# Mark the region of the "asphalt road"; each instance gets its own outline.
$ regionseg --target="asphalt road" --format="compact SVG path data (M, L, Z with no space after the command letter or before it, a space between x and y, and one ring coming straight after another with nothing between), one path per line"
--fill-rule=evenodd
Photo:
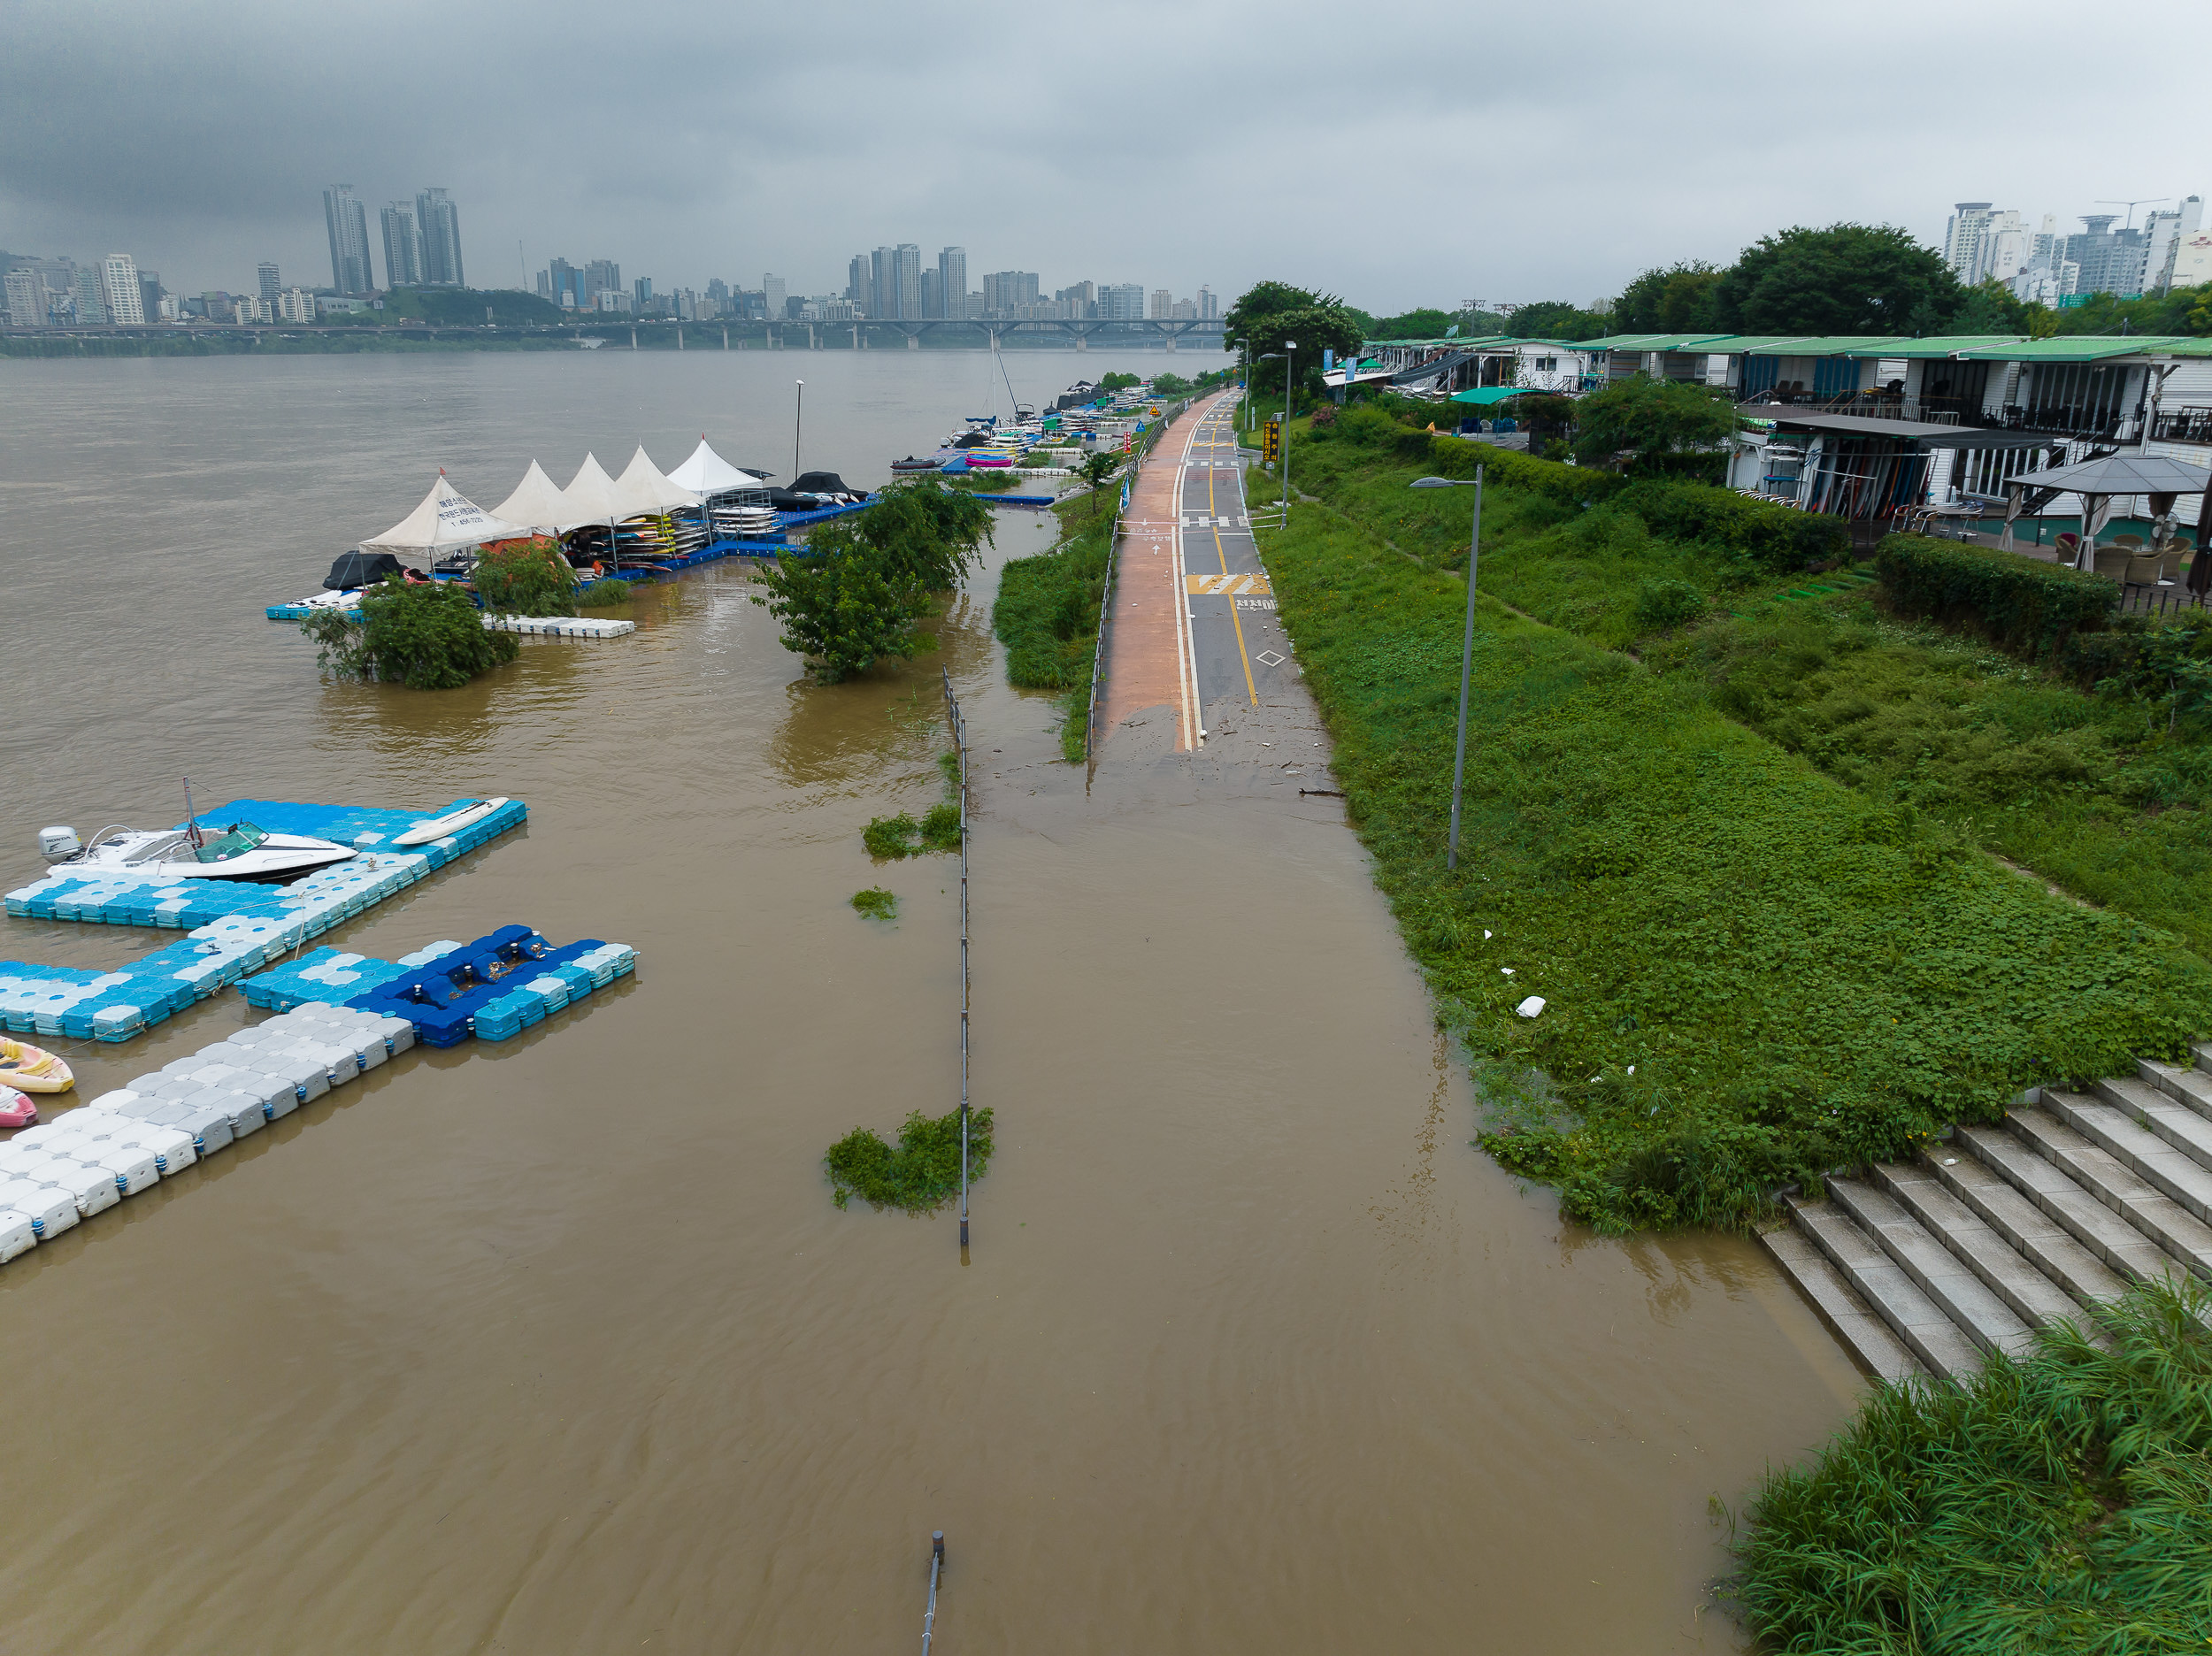
M1237 711L1259 709L1285 687L1292 669L1274 599L1251 532L1242 473L1237 458L1236 402L1225 398L1216 402L1193 431L1179 463L1177 505L1190 642L1198 700L1210 727Z

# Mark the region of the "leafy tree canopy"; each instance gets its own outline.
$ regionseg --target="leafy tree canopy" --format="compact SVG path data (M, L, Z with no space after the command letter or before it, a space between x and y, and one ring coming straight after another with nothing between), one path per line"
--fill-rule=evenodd
M1632 456L1632 465L1649 469L1667 456L1710 449L1735 431L1738 418L1724 390L1686 382L1655 380L1640 375L1617 381L1575 402L1576 453L1586 464L1608 464L1623 452Z
M1142 382L1141 377L1133 373L1110 372L1099 380L1100 390L1109 393L1136 387Z
M1505 319L1503 331L1524 338L1539 339L1577 340L1598 338L1614 330L1609 318L1583 310L1565 301L1549 301L1521 305Z
M1724 330L1751 334L1862 335L1932 334L1945 325L1962 303L1962 288L1939 256L1898 226L1839 223L1821 230L1800 226L1766 237L1743 251L1735 265L1721 275L1713 291L1715 324Z
M2212 335L2212 287L2199 286L2126 301L2109 294L2093 294L2081 306L2056 310L2023 307L2041 312L2042 332L2039 334L2125 334Z
M1952 336L2029 334L2030 327L2029 306L2016 297L2005 284L1993 278L1965 292L1960 304L1941 333Z
M1646 270L1628 284L1615 305L1609 331L1615 333L1692 333L1715 329L1714 291L1723 273L1717 266L1700 261L1683 261L1666 267Z
M1286 341L1294 341L1302 384L1317 380L1322 350L1330 349L1342 356L1356 352L1363 334L1355 312L1334 295L1319 295L1279 281L1260 282L1239 298L1225 318L1227 339L1249 341L1254 361L1253 383L1256 390L1279 389L1283 386L1282 362L1258 362L1259 356L1284 351Z

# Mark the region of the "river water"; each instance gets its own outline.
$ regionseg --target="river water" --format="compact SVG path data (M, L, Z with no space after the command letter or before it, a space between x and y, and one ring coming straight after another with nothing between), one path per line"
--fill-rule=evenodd
M665 468L706 432L726 458L789 471L793 379L808 380L805 462L863 483L987 403L982 353L595 354L0 364L0 667L7 689L0 881L35 878L41 824L175 821L182 772L204 802L246 795L426 806L475 792L525 797L530 824L326 939L384 957L511 921L637 946L636 978L509 1043L411 1054L0 1271L0 1323L14 1380L0 1440L15 1516L0 1563L10 1648L91 1652L894 1651L915 1648L933 1528L949 1535L940 1652L1733 1651L1740 1637L1704 1600L1726 1532L1709 1510L1840 1422L1857 1376L1755 1249L1726 1238L1594 1239L1471 1149L1472 1103L1335 804L1082 773L1056 763L1050 701L1005 687L981 573L943 624L943 650L852 686L808 686L734 565L714 566L636 600L638 635L602 644L526 640L518 663L444 695L318 682L311 648L260 609L313 588L333 554L409 511L437 468L491 506L534 456L563 481L589 448L617 472L640 440ZM818 1163L835 1137L956 1101L956 882L948 858L872 866L857 837L869 816L934 798L943 663L979 748L973 898L976 1101L999 1113L965 1268L951 1222L833 1208ZM74 1050L84 1099L259 1017L220 996L127 1046ZM147 932L6 919L0 956L116 964L164 939ZM1015 390L1034 401L1084 374L1218 359L1010 354ZM845 899L878 882L903 899L895 926L859 919ZM1041 520L1006 513L991 564L1042 545Z

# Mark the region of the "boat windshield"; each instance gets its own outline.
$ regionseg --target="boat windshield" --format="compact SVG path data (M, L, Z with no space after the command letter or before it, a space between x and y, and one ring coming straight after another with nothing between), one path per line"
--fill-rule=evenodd
M219 837L208 840L196 852L196 860L203 863L219 862L254 849L263 844L268 837L265 832L249 823L236 823Z

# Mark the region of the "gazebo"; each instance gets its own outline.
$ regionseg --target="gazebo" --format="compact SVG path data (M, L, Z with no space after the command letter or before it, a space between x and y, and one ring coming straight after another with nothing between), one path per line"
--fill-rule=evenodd
M2096 536L2111 518L2117 501L2147 495L2153 518L2162 521L2170 518L2177 496L2195 494L2206 499L2199 516L2199 552L2201 558L2207 517L2212 517L2212 471L2169 457L2138 453L2112 455L2048 470L2021 473L2007 480L2008 503L2001 547L2013 550L2013 527L2024 512L2039 512L2060 494L2075 493L2084 499L2083 528L2073 554L2074 567L2093 570Z

